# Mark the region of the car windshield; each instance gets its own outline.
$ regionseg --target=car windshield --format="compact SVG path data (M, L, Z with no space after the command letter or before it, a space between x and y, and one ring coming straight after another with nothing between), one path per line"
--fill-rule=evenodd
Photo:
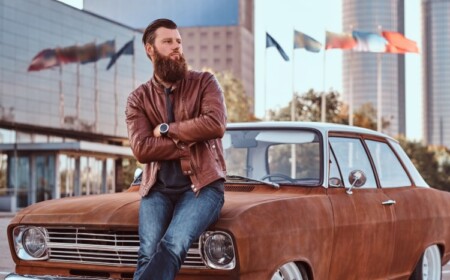
M225 134L222 140L228 175L235 175L282 184L291 184L311 186L316 186L320 184L321 180L322 161L321 156L321 143L320 138L316 132L308 130L228 130Z

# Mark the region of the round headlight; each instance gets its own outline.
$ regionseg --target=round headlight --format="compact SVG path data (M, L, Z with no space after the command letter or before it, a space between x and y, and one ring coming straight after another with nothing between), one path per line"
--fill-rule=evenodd
M231 237L227 233L223 232L214 232L207 234L204 238L203 250L208 264L209 265L214 268L227 269L233 269L235 265L235 255L233 243Z
M44 256L47 252L46 238L43 232L38 228L33 227L27 229L23 232L22 241L23 247L27 253L31 256L35 258L39 258Z

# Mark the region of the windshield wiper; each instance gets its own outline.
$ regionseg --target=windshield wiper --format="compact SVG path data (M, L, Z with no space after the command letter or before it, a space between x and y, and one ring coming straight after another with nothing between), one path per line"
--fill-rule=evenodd
M276 189L280 189L280 185L276 183L272 182L269 182L261 180L251 178L239 175L236 175L232 174L230 175L226 175L226 179L229 180L244 180L248 182L256 182L271 186Z

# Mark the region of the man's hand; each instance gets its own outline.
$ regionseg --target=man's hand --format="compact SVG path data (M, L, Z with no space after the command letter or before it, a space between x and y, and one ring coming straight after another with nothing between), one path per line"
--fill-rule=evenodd
M153 136L156 137L161 137L162 135L160 133L160 128L161 124L160 124L156 126L153 131Z

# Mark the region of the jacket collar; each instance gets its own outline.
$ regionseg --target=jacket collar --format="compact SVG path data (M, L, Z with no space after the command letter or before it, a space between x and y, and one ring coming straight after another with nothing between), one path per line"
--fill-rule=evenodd
M155 75L153 75L151 80L152 86L154 86L157 90L158 93L164 93L165 86L164 88L164 86L160 81ZM172 91L179 87L180 84L183 79L176 82L176 83L172 85L171 90L172 88ZM185 78L187 77L188 73L187 73Z

